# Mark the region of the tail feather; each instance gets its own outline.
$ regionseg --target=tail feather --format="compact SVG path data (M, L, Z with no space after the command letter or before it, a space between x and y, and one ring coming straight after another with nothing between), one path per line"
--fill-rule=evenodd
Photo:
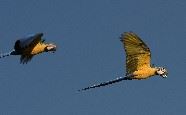
M0 58L3 58L11 55L11 52L7 53L5 53L0 55Z
M95 84L91 86L78 90L78 91L82 91L94 88L99 87L100 87L108 85L119 82L125 80L132 80L130 78L126 77L119 77L113 80L108 81L97 84Z
M0 58L2 58L12 55L15 51L14 50L12 51L7 53L1 54L0 53Z

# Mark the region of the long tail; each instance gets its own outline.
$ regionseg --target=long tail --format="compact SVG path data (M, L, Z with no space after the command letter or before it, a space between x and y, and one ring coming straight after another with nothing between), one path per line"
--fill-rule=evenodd
M97 84L95 84L91 86L78 90L78 91L82 91L94 88L99 87L100 87L108 85L119 82L125 80L132 80L130 78L126 77L119 77L113 80L108 81Z
M15 53L14 49L13 51L7 53L1 54L0 53L0 58L3 58L9 56L13 54L14 51Z

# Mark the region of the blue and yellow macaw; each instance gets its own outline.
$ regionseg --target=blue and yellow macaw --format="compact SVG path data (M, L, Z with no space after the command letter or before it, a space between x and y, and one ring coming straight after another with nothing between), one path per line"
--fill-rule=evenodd
M116 78L116 79L104 82L87 87L79 90L79 91L86 90L93 88L104 86L119 82L125 80L140 80L149 78L156 75L160 75L163 78L167 78L167 74L168 74L167 70L163 67L152 67L151 64L151 53L149 48L146 44L146 43L142 41L142 40L139 36L132 32L126 32L121 35L120 40L122 43L125 50L126 56L126 76Z
M31 35L27 37L20 39L15 42L14 48L11 52L7 53L1 55L0 58L12 55L21 55L20 62L20 63L24 64L30 61L33 57L34 56L41 53L46 52L55 52L56 50L56 45L51 43L45 43L45 40L41 38L43 35L43 33L36 33L38 34Z

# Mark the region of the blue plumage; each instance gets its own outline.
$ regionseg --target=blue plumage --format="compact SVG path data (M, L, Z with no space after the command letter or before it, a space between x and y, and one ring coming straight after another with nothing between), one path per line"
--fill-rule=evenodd
M33 56L37 54L37 51L36 54L31 54L32 49L36 47L39 48L37 45L39 44L39 43L43 45L43 47L39 47L43 49L37 50L42 52L38 52L38 53L50 51L54 51L56 50L56 46L52 44L45 44L44 42L45 40L41 38L43 35L43 33L36 33L38 34L33 34L28 36L24 38L19 39L15 42L14 47L15 48L11 51L7 53L2 54L1 53L0 58L6 57L12 55L21 55L20 62L22 63L26 63L31 60Z
M20 51L18 50L23 49L31 46L32 45L36 45L40 40L41 42L41 38L43 35L43 33L38 33L36 34L32 35L34 34L27 36L29 37L22 38L16 41L14 47L15 51Z

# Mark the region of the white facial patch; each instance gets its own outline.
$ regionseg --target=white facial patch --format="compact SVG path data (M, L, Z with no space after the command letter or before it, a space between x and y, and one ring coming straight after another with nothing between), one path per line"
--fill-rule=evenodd
M164 78L168 77L167 76L167 70L164 68L160 67L159 69L158 67L157 74L163 77Z
M50 50L54 48L53 46L48 46L47 49Z
M50 44L46 47L48 51L56 51L56 45Z
M165 72L166 71L159 70L156 72L160 75L164 74Z

